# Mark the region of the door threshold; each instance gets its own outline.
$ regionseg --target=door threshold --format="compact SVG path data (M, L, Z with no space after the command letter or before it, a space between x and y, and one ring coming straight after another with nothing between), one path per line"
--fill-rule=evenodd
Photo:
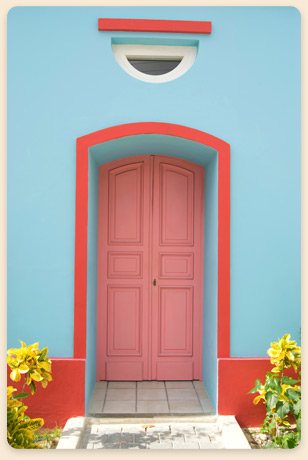
M145 388L141 387L135 382L130 382L129 388L114 388L113 382L97 382L87 411L88 415L96 418L108 416L109 417L123 417L186 416L204 416L215 415L215 411L212 405L207 392L202 381L168 382L161 382L160 388Z

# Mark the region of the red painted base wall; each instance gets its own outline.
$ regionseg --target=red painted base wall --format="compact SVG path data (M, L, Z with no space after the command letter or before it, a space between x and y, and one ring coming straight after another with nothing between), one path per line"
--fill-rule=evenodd
M77 416L84 416L85 412L85 359L61 358L51 358L52 364L52 380L44 390L39 382L36 386L38 391L32 397L28 386L25 390L30 395L22 401L28 408L26 413L29 417L34 418L40 417L44 419L44 428L54 428L56 424L60 427L63 427L69 418ZM23 376L21 381L17 383L12 381L9 377L11 371L8 366L7 382L8 386L12 386L20 392L23 385Z
M265 405L260 401L258 405L254 405L252 401L258 395L254 394L247 394L254 386L256 378L264 383L266 372L270 371L274 367L270 362L270 358L222 358L218 360L218 411L219 415L234 415L241 427L257 427L262 425L266 414ZM288 369L286 375L296 378L293 369Z

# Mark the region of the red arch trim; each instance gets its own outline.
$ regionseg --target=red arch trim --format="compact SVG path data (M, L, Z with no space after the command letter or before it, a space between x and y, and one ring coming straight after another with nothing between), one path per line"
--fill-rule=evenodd
M230 145L218 138L199 130L180 125L155 122L142 122L112 126L77 138L76 161L76 202L75 225L75 270L74 293L74 358L86 358L86 326L87 304L87 231L88 209L88 150L91 146L123 137L145 134L156 134L173 136L186 139L203 144L217 150L218 154L218 345L218 358L230 358Z

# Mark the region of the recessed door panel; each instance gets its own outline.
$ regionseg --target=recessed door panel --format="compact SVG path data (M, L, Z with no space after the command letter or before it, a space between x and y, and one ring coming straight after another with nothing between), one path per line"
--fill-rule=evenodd
M192 306L192 287L172 287L164 286L159 289L159 347L160 349L159 356L192 356L192 327L193 323Z
M107 356L115 355L126 356L132 356L141 355L141 345L140 340L141 324L142 296L141 287L135 287L116 285L118 286L108 286L107 303L107 337L108 345Z
M160 253L160 259L159 264L160 270L159 274L160 278L171 279L178 279L182 278L187 279L193 279L193 267L194 269L193 253Z
M142 252L108 252L108 278L142 278Z
M97 380L174 380L201 379L203 251L203 211L204 171L202 167L190 162L169 157L145 155L118 160L100 167L99 194L97 332Z
M171 164L161 163L159 171L160 200L160 213L161 233L160 244L175 245L189 245L193 244L193 211L194 189L194 175L191 171L175 166Z
M142 226L143 210L142 206L143 188L143 163L137 163L132 165L115 168L109 172L109 213L108 217L109 221L109 243L126 244L142 243Z

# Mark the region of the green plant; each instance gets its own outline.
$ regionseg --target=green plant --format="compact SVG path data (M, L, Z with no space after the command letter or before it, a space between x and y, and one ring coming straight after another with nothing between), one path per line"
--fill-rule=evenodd
M19 349L15 348L7 350L8 357L7 358L7 363L12 371L9 376L13 381L17 382L21 380L21 375L24 375L24 380L23 391L26 385L30 386L30 390L32 395L36 393L36 386L34 382L40 382L45 389L48 383L48 382L52 380L51 373L51 360L47 358L48 348L46 347L41 350L38 348L39 344L38 342L28 346L20 340L21 346Z
M258 404L262 399L266 407L266 416L262 428L262 432L269 434L272 441L265 447L270 448L294 448L299 444L301 437L301 389L300 385L301 365L301 349L295 341L291 341L291 336L288 333L276 342L271 343L271 347L267 352L271 359L270 360L275 367L266 374L264 385L258 378L255 382L255 387L248 393L260 393L254 398L253 403ZM298 375L298 379L294 379L284 375L285 370L292 367ZM296 429L291 427L291 416L295 417L296 425Z
M63 430L63 428L61 428L56 425L54 429L42 429L38 430L35 434L35 442L39 443L43 448L52 448L50 449L56 448L57 445Z
M18 391L10 385L7 389L7 439L9 444L13 447L19 449L38 449L42 448L34 441L34 435L35 431L43 426L44 422L42 418L31 419L24 415L27 408L22 402L17 399L18 398L22 399L25 394L23 393L14 396L14 392Z
M43 448L35 442L35 431L43 426L44 420L40 418L32 419L25 415L26 407L21 400L29 396L24 390L26 385L30 386L31 395L34 395L36 391L36 386L34 382L41 382L44 389L52 379L51 374L51 361L47 356L48 350L46 346L43 350L38 349L39 343L27 346L24 342L21 341L21 347L7 350L7 363L11 370L10 377L13 381L18 382L21 380L21 376L24 375L24 379L22 392L14 396L16 389L11 386L7 387L7 438L8 442L12 447L22 449Z

